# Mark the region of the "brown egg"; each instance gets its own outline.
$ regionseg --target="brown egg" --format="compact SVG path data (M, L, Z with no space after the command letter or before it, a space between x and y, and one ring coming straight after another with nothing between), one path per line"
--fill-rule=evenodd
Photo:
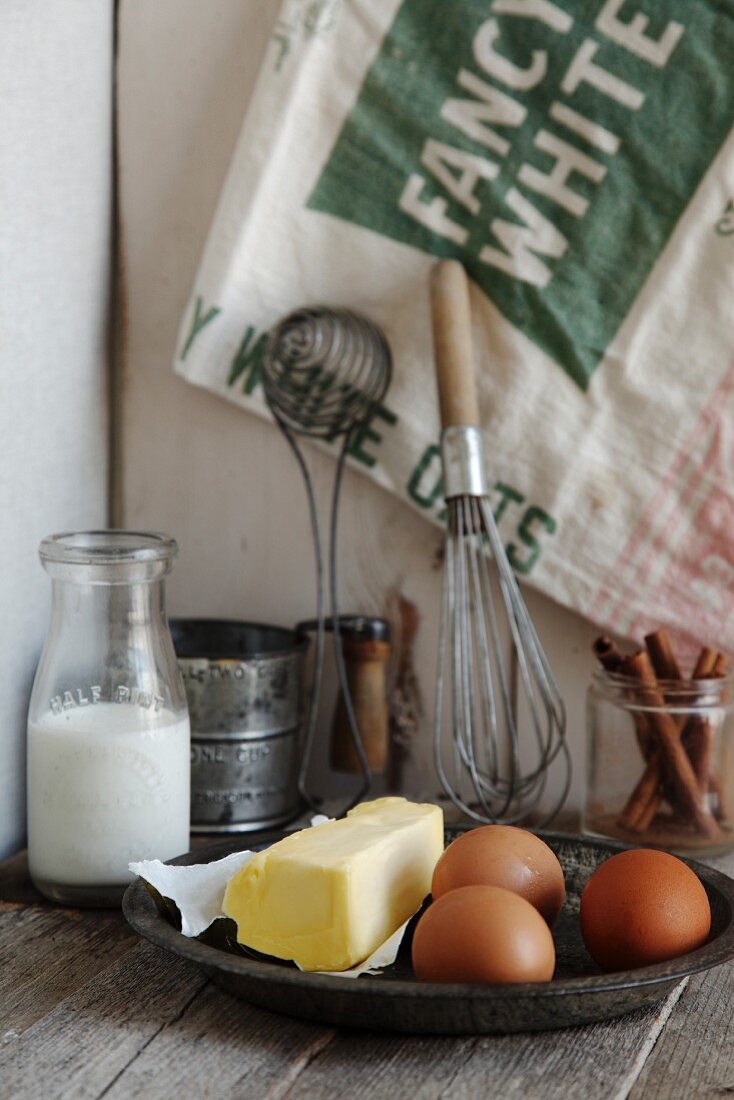
M438 982L469 982L510 983L550 981L555 967L555 947L548 926L535 908L518 895L497 887L476 885L457 888L432 903L420 919L415 930L412 947L413 968L419 980Z
M704 887L693 871L680 860L667 853L646 848L621 852L606 861L591 876L581 895L580 912L581 932L588 951L603 970L613 971L644 966L669 960L701 946L708 937L711 921L710 905Z
M459 887L471 885L486 885L504 888L523 897L533 905L551 926L565 901L565 888L563 872L557 857L545 843L529 831L515 827L500 825L488 825L473 829L461 835L449 845L437 863L432 879L432 893L434 900Z

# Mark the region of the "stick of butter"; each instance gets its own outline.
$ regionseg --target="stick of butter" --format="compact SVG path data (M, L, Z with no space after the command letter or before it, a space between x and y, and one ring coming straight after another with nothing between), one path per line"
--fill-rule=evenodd
M417 910L430 890L434 867L443 851L443 811L435 805L412 803L399 797L387 797L356 806L345 818L296 832L259 853L228 880L222 910L238 924L237 941L256 950L278 958L295 961L301 969L311 971L341 971L365 959Z

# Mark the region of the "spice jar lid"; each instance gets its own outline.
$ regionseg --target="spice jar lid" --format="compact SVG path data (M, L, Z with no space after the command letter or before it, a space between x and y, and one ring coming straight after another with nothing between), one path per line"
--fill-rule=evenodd
M339 632L343 640L356 641L375 641L390 642L390 624L385 618L357 615L343 615L338 617L338 624ZM309 620L299 623L296 629L300 631L313 632L318 629L318 620ZM328 616L324 621L324 626L327 631L334 632L334 619Z

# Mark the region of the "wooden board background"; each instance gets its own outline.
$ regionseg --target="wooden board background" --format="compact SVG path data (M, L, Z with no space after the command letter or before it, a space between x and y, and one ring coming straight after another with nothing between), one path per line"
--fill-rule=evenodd
M122 358L118 391L120 430L116 516L121 525L165 529L179 540L182 555L170 583L170 606L174 613L233 616L289 624L313 614L313 571L304 494L292 457L274 427L175 377L171 371L177 332L221 185L257 73L258 64L279 0L123 0L120 10L119 57L120 262L122 285ZM406 782L411 793L428 794L435 788L429 746L440 584L440 532L359 474L349 471L345 479L341 546L342 610L394 615L399 599L408 600L420 623L412 658L423 709ZM593 627L544 598L527 591L527 598L569 706L569 731L576 767L570 805L579 805L584 741L584 694L591 666L588 649ZM322 507L326 502L333 472L333 462L311 449L310 457Z

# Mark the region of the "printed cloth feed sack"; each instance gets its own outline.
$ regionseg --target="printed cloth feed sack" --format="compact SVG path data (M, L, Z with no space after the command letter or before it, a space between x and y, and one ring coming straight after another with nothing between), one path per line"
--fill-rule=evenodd
M691 644L698 638L734 650L734 0L286 0L263 63L181 329L175 368L184 377L254 411L267 414L259 375L265 331L298 305L321 303L356 308L384 327L394 353L396 373L385 403L353 438L351 460L425 516L441 523L443 506L428 289L429 270L437 257L459 257L475 282L474 306L482 413L495 515L518 577L610 629L629 636L665 623Z

